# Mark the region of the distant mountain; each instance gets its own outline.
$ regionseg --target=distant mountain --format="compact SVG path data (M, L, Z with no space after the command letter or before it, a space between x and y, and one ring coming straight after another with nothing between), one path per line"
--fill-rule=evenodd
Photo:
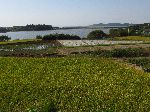
M99 24L95 24L88 26L91 27L129 27L131 25L129 23L125 23L121 24L122 23L110 23L106 24L100 23Z
M32 25L20 26L14 26L12 27L12 31L38 31L49 30L53 30L53 29L52 25L44 25L46 24L41 25L41 24L36 25L30 24Z
M35 25L31 24L32 25L20 26L6 27L0 27L0 33L5 33L11 31L38 31L51 30L55 30L60 28L58 27L52 27L52 25L48 25L42 24Z

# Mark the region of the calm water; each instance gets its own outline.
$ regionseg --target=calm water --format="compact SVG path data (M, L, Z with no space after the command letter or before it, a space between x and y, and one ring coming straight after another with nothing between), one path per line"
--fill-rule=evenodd
M62 34L68 34L73 35L71 34L76 35L77 35L81 37L82 38L86 38L88 34L92 31L96 30L98 29L68 29L66 30L55 30L41 31L26 31L14 32L0 33L0 35L6 35L10 37L11 37L12 40L19 39L32 39L36 37L38 35L45 36L43 35L52 34L57 34L55 33ZM102 30L106 33L110 32L109 31L109 29L100 29Z

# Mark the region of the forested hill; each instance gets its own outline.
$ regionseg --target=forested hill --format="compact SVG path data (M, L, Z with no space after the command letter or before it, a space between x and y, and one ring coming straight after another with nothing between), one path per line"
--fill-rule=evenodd
M32 25L20 26L6 27L7 28L1 27L0 28L0 33L5 33L11 31L37 31L50 30L56 29L56 27L52 27L52 25L38 24L39 25L30 24Z
M11 30L12 31L37 31L48 30L52 30L53 29L52 25L44 25L46 24L41 25L41 24L36 25L30 24L32 25L20 26L13 26Z
M0 28L0 33L5 33L9 31L8 29L1 27Z

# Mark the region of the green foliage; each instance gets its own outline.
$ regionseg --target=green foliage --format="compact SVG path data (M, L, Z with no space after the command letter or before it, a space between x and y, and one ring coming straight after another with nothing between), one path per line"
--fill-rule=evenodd
M62 34L51 34L43 36L42 40L46 41L49 40L81 40L81 38L80 37L76 35Z
M128 48L126 49L115 49L111 51L111 56L114 57L136 57L143 56L144 52L143 54L143 49L141 48L142 49L138 48Z
M140 24L134 25L129 27L130 32L129 35L132 36L148 36L146 37L150 36L150 23L143 23L145 24Z
M8 29L0 27L0 33L5 33L9 31Z
M52 25L44 25L46 24L41 25L41 24L36 25L30 24L32 25L20 26L15 26L10 29L13 31L38 31L49 30L53 30L53 29Z
M136 66L141 66L146 72L150 72L150 58L132 58L128 59L128 62L134 64L138 65Z
M95 30L95 31L90 32L87 37L89 39L103 39L107 36L106 35L103 31L99 30Z
M150 37L136 36L128 36L126 37L114 37L113 40L118 40L123 41L121 40L132 41L145 41L150 42Z
M150 109L150 88L149 83L150 79L149 74L144 73L140 71L118 62L116 62L110 59L100 58L70 58L47 58L43 59L29 58L0 58L0 107L0 111L9 112L15 112L19 111L24 112L27 110L34 112L36 111L39 112L45 109L46 111L54 109L54 110L67 112L74 111L83 112L83 111L87 112L92 111L90 112L108 111L119 112L117 111L148 112Z
M127 57L125 58L130 57L149 57L150 55L150 48L145 48L147 49L141 48L128 48L124 49L120 49L108 50L103 50L99 49L101 50L91 51L84 52L81 54L92 55L103 57L111 57L120 58Z
M36 39L42 39L43 37L39 35L38 36L37 34Z
M120 37L124 36L128 36L128 30L126 29L119 29L118 28Z
M1 36L0 37L0 42L2 42L11 40L11 38L7 36L3 35Z
M109 33L111 34L108 34L112 37L119 37L128 36L128 30L127 29L123 29L119 28L120 29L110 29Z
M130 36L141 36L142 34L142 30L138 30L138 31L134 29L130 28L129 33Z
M120 29L122 28L118 29L111 29L109 32L111 37L116 37L131 36L150 36L150 29L149 31L150 27L149 25L150 25L150 24L140 24L140 26L138 23L137 25L129 26L128 28Z
M119 29L110 29L109 31L109 35L112 37L119 37L120 36L118 30Z

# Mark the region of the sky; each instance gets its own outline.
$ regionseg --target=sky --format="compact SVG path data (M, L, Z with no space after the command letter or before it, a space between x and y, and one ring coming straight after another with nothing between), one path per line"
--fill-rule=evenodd
M63 26L84 26L101 23L145 23L150 22L150 0L0 0L0 26L17 26L29 24L47 24L60 27Z

